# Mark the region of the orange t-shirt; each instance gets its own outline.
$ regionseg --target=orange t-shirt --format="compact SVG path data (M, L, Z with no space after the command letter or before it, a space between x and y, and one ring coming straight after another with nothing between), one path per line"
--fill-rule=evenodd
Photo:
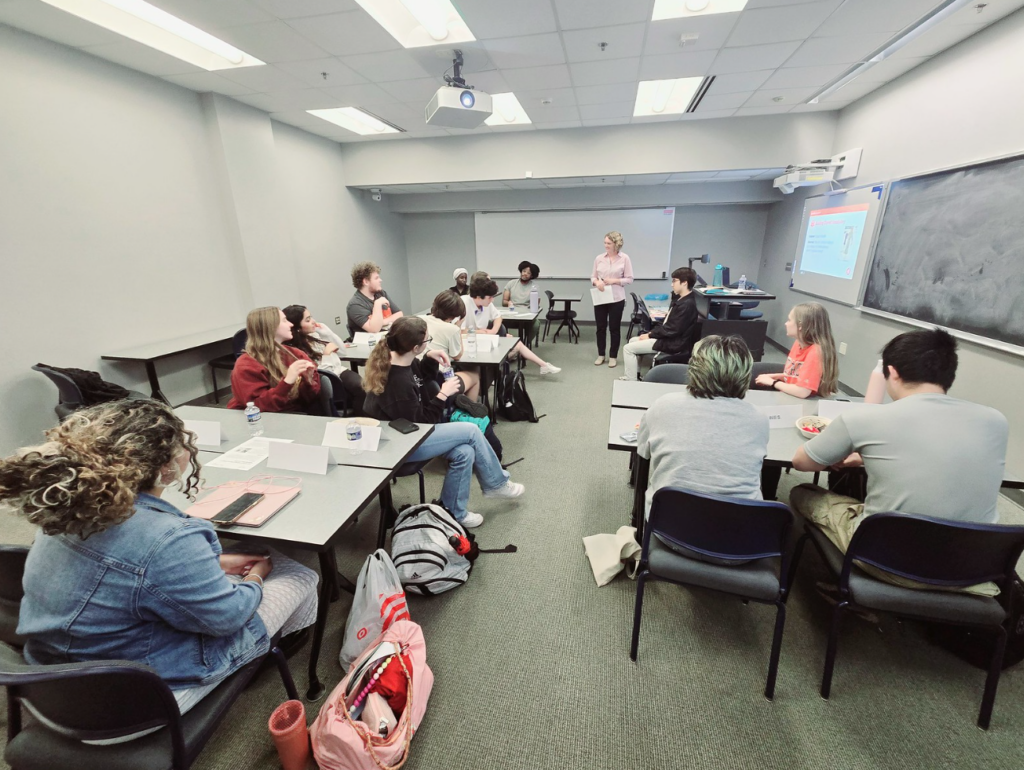
M822 375L821 351L818 345L813 344L805 348L801 347L800 342L794 342L788 354L784 370L784 379L786 383L809 389L815 396L818 392Z

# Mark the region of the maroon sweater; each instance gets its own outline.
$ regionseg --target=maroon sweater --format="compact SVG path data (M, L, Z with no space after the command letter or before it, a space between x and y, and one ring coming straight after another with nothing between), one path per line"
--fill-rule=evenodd
M296 397L292 399L289 394L293 387L282 380L272 387L268 369L245 352L236 360L231 376L232 396L227 405L231 409L244 409L251 400L261 411L272 412L292 412L305 413L308 407L319 399L320 381L315 369L307 371L299 380L300 386ZM300 350L292 349L282 353L282 361L286 367L297 359L310 360L308 356Z

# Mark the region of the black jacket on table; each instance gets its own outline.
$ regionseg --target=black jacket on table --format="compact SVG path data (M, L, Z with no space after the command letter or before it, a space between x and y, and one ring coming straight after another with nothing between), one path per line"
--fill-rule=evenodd
M662 324L654 327L650 333L651 338L655 340L654 347L656 351L672 355L683 353L690 353L696 338L699 326L699 317L696 309L695 300L692 293L681 298L674 295L668 314Z
M403 418L414 422L434 424L442 422L446 403L437 397L438 362L431 358L425 357L421 360L414 359L410 366L391 366L384 392L380 395L368 392L363 409L371 418L388 421Z

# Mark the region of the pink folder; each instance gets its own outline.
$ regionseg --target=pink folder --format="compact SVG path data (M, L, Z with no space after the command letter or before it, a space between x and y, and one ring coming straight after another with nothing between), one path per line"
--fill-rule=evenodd
M211 491L184 512L188 515L204 519L210 519L243 494L249 492L264 494L265 498L234 522L229 526L259 527L271 518L300 493L300 487L285 487L245 482L226 484Z

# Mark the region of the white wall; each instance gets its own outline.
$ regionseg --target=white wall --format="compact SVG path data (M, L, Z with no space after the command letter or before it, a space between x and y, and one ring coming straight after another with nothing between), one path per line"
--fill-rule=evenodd
M1024 78L1024 12L1015 13L920 66L885 87L850 105L840 113L833 153L851 147L863 147L863 159L856 184L865 184L1012 153L1024 152ZM1024 475L1024 405L1019 398L1024 389L1024 361L1020 357L961 341L958 375L951 394L998 408L1011 422L1008 464L1020 475ZM762 270L762 284L780 294L780 302L771 303L770 337L783 342L782 321L790 306L810 298L788 290L789 277L784 265L795 256L803 200L795 195L770 212L764 248L767 267ZM848 353L840 359L842 381L862 392L881 348L890 338L914 327L864 314L826 300L837 342L848 342Z

